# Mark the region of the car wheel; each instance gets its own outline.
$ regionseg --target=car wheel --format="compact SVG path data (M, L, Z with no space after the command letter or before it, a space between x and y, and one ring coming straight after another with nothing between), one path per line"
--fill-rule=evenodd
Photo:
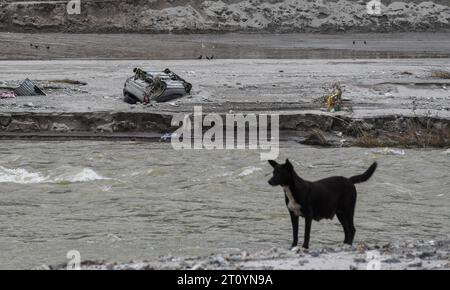
M125 102L129 104L136 104L137 102L136 98L135 98L131 95L127 93L125 94L124 95L124 100L123 98L124 102Z

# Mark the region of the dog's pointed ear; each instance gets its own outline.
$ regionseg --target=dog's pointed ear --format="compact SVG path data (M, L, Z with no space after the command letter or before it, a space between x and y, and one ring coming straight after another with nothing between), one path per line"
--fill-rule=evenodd
M272 160L268 160L269 164L274 168L275 168L279 165L278 164L276 161Z
M285 164L289 167L287 168L293 169L293 166L289 160L290 159L286 159L286 163Z

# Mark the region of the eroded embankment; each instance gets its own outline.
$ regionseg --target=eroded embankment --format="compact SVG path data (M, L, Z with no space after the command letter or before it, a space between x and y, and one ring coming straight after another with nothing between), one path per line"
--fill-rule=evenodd
M448 147L450 143L450 120L428 116L415 116L411 117L394 115L375 116L356 119L348 116L342 115L306 113L292 113L279 115L280 137L297 141L304 144L322 146L350 146L373 147L393 146L400 147ZM160 136L166 133L174 132L178 128L171 125L174 113L102 112L58 113L16 112L18 113L0 113L0 139L24 138L53 139L60 138L119 139L124 138L128 139L159 140ZM227 116L223 113L221 118L225 120ZM243 126L236 123L235 126ZM208 130L208 126L203 129Z
M124 0L110 1L82 1L80 12L70 15L66 11L65 3L51 3L47 1L28 3L20 3L16 0L0 4L0 30L7 31L98 32L179 32L244 32L331 32L354 31L367 32L376 31L383 32L406 31L443 31L449 29L450 8L445 0L425 1L415 0L397 1L385 0L378 13L369 13L366 5L368 1L352 1L348 0L330 1L288 0L275 1L249 0L226 0L220 1L186 0L165 1L161 0L147 1Z

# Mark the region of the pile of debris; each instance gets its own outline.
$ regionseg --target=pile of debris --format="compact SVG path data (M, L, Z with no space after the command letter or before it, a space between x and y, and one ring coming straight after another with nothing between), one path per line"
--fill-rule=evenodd
M5 86L0 87L0 99L5 99L14 98L18 96L44 96L46 95L44 91L27 78L17 87Z
M342 106L342 90L340 85L336 83L334 84L333 84L331 92L324 97L324 102L329 112L337 112L341 110Z
M134 104L138 102L146 104L152 101L159 102L165 102L173 99L178 98L190 93L193 85L186 81L178 75L173 72L169 69L165 69L164 71L146 71L140 68L133 68L134 75L126 80L123 91L124 97L124 101L130 104Z

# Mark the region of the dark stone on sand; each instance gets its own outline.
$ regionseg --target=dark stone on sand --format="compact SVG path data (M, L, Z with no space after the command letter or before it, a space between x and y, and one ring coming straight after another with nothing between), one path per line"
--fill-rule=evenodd
M307 145L320 146L327 146L331 145L329 143L324 136L320 131L314 130L302 141L300 143Z

